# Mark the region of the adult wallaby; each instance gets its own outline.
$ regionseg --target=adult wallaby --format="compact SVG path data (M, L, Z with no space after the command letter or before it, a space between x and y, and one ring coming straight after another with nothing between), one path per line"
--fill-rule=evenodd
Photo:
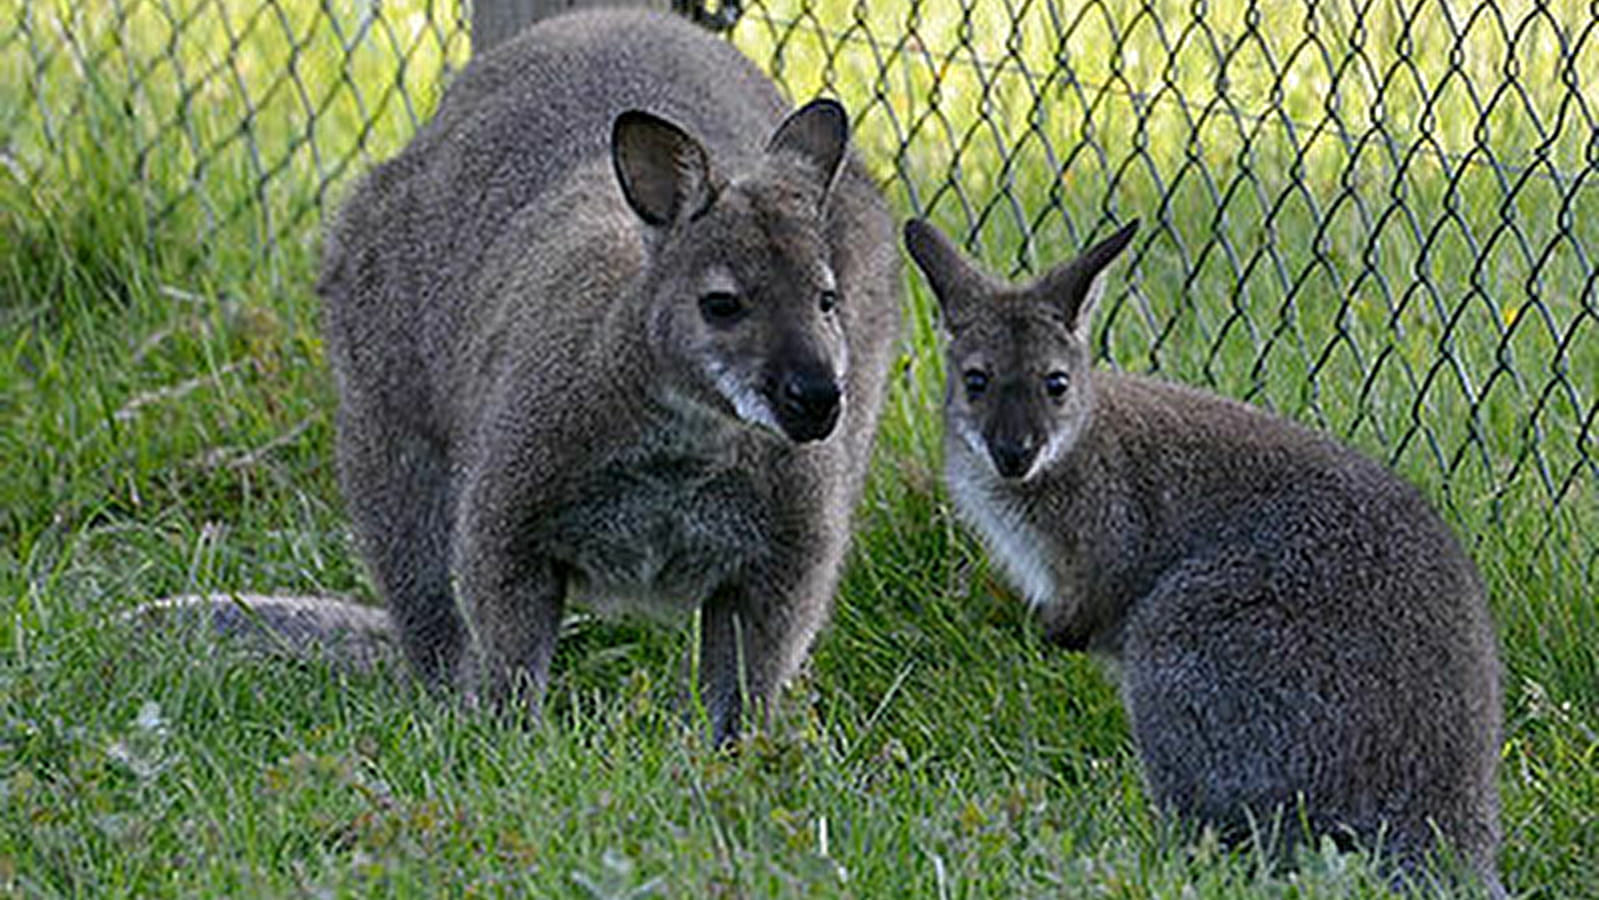
M1314 833L1353 838L1411 870L1442 838L1496 891L1496 768L1501 722L1496 639L1479 577L1453 535L1415 489L1363 455L1286 420L1213 394L1154 379L1091 369L1090 322L1106 268L1133 238L1136 222L1027 285L1008 286L975 267L935 228L915 220L904 229L907 246L938 298L947 335L946 474L956 509L980 534L1000 567L1034 606L1049 640L1112 657L1151 793L1163 807L1236 837L1278 820L1290 845L1301 814Z
M448 89L434 118L398 156L375 169L348 198L327 238L321 282L328 354L338 387L337 464L355 535L411 665L424 679L538 707L567 598L654 612L702 610L701 693L718 740L736 733L746 701L767 702L798 665L828 614L878 419L888 363L897 346L899 271L892 223L879 193L847 148L847 116L837 103L822 99L790 112L769 80L731 46L672 16L600 10L551 18L472 62Z

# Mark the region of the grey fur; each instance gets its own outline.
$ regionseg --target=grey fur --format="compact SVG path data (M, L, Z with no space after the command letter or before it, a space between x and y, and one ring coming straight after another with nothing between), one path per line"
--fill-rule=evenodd
M732 47L671 16L598 10L549 19L474 61L450 87L435 117L397 157L377 168L348 199L328 237L319 290L325 301L327 348L339 393L337 452L341 481L359 544L414 668L427 679L537 706L567 598L653 612L702 610L701 690L719 739L736 733L746 696L765 704L798 665L827 615L863 480L899 326L899 271L891 219L863 167L844 148L846 122L838 105L822 100L790 115L770 81ZM710 322L712 295L735 297L736 324Z
M948 333L947 475L955 504L1033 603L1050 640L1112 657L1152 794L1163 807L1236 836L1285 812L1292 826L1301 801L1312 830L1382 847L1408 870L1434 847L1434 827L1496 893L1497 765L1502 705L1494 630L1478 573L1449 530L1414 488L1354 450L1264 411L1185 386L1090 368L1089 323L1104 268L1131 239L1133 225L1029 285L1007 286L971 265L945 237L921 221L906 227L907 245L939 297ZM974 399L966 384L972 371L988 376ZM1059 397L1051 397L1045 379L1064 375Z
M381 609L335 598L252 594L222 595L183 595L141 605L134 610L129 620L142 626L153 627L192 621L216 633L267 653L281 652L298 657L320 656L334 663L361 671L401 659L398 644L387 614Z

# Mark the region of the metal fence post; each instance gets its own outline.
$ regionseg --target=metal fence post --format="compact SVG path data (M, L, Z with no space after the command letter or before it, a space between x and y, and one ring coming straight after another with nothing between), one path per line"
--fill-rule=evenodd
M665 11L672 8L671 0L475 0L472 4L471 40L473 54L480 54L508 38L530 23L570 9L603 6L629 6L653 8Z

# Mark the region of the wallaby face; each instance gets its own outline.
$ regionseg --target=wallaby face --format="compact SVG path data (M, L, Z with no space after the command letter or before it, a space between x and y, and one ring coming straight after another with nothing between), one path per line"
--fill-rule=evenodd
M1092 414L1093 396L1088 372L1091 362L1088 325L1093 304L1104 289L1099 273L1121 252L1136 231L1136 221L1073 261L1018 289L1000 283L970 266L942 233L916 220L906 226L907 246L937 294L948 334L946 424L977 455L989 460L1000 477L1025 481L1070 450Z
M722 404L743 421L803 443L827 438L839 419L849 356L838 307L842 301L823 232L827 204L844 150L846 131L843 110L832 100L818 100L792 114L775 130L760 166L725 183L698 142L671 123L643 112L623 113L613 134L613 162L628 203L650 230L648 272L651 342L665 357L663 368L696 375L693 388L702 397Z

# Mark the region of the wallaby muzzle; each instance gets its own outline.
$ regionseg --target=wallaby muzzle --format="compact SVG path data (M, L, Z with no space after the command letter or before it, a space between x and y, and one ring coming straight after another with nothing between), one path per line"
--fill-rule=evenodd
M992 423L984 432L984 440L996 469L1002 477L1016 479L1024 477L1031 471L1044 440L1029 423L1023 410L1024 402L1016 395L1020 391L1013 385L1006 385L1002 390L1000 406Z
M1026 436L990 438L987 442L990 455L999 474L1007 478L1020 478L1025 476L1031 469L1039 449L1038 442Z
M775 412L778 423L789 438L797 443L822 440L829 436L840 418L842 391L834 376L823 367L807 367L788 370L769 380L768 398Z

